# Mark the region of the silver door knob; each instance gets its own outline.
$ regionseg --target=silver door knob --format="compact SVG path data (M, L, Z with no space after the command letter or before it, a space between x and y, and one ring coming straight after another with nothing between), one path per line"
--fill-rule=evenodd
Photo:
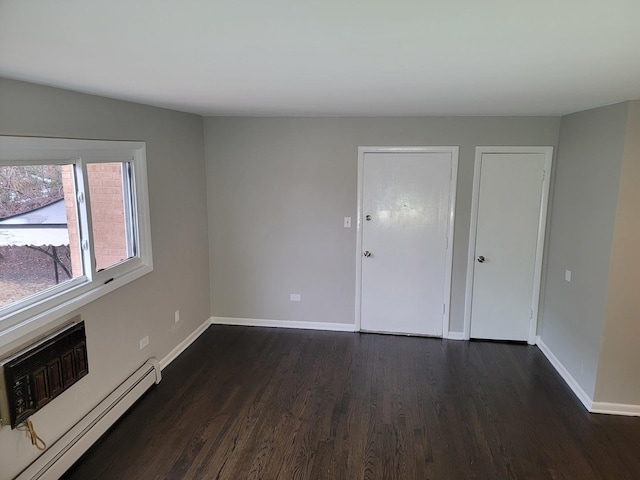
M477 259L478 262L480 263L484 263L485 261L485 257L483 256L479 256Z
M371 257L372 253L370 251L366 251L363 253L364 257Z
M367 214L365 217L365 218L367 221L371 221L372 217L370 214Z

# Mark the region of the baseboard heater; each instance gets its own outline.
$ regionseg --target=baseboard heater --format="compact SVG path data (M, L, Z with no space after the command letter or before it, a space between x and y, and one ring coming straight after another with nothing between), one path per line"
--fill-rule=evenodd
M57 480L137 401L152 385L161 382L161 371L159 363L155 358L151 358L68 431L29 466L14 479L17 480Z

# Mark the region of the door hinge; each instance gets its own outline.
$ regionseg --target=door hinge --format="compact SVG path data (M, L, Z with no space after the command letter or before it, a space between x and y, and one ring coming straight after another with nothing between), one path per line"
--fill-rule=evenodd
M448 250L449 248L449 241L447 236L445 239L445 250Z
M442 314L444 315L446 310L446 306L444 303L442 306Z
M533 311L531 308L530 313L530 319L534 318L533 317Z
M546 172L544 169L542 172L542 181L544 181L546 177Z

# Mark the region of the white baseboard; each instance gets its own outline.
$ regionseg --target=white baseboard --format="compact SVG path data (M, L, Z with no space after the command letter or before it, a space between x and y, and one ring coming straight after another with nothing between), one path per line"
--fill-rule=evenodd
M450 331L445 335L443 335L443 338L451 340L465 340L464 332L454 332Z
M640 416L640 405L627 404L623 404L603 402L593 402L591 412L593 413L608 414L630 416Z
M356 331L354 324L331 323L319 322L309 322L280 320L256 319L229 317L211 317L211 323L214 324L244 326L270 327L281 328L306 329L353 332Z
M212 323L212 318L210 317L184 340L179 344L166 356L159 361L160 365L161 371L174 360L192 344Z
M565 381L577 397L583 404L588 411L592 413L593 401L587 393L582 388L560 361L538 336L536 343L538 347L547 358L552 365Z
M629 416L640 416L640 405L603 402L599 402L593 401L579 385L574 378L551 351L538 336L537 339L537 345L550 362L584 405L590 413L607 414Z

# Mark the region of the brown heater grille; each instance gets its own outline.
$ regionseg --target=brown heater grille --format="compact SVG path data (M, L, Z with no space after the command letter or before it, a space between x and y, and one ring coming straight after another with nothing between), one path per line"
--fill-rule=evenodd
M84 322L76 323L56 334L28 347L11 357L0 362L4 379L3 405L8 411L8 416L3 411L3 423L9 423L13 429L88 373L85 327Z

